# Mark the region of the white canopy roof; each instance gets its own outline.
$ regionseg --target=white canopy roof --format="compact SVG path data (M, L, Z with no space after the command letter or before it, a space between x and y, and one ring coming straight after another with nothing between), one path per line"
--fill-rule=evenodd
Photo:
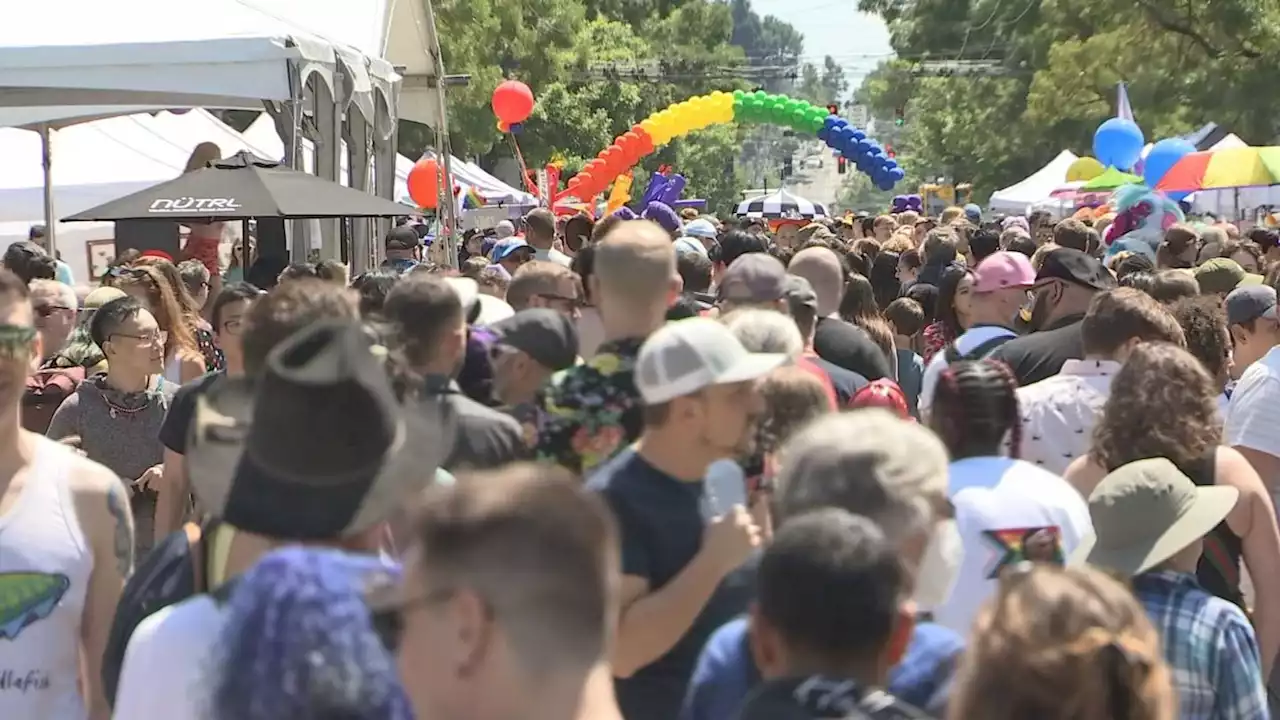
M536 204L536 199L531 195L511 187L473 164L452 157L452 169L456 183L468 188L473 188L489 203ZM244 137L255 146L263 148L267 153L264 157L277 160L283 156L284 147L271 118L264 114L246 129ZM395 198L408 202L407 177L415 162L402 155L396 155L396 183ZM304 139L304 169L311 171L313 153L311 141ZM347 176L347 152L341 153L341 166L340 179L345 183Z
M289 63L331 69L341 63L357 93L368 101L373 78L389 83L398 77L390 63L346 44L326 39L245 0L168 1L164 0L48 0L24 5L22 12L8 12L0 31L0 126L59 123L150 107L191 106L261 108L261 100L288 100L291 96ZM337 0L325 0L316 4L337 4Z
M1064 183L1068 168L1079 158L1069 150L1064 150L1045 166L1022 181L992 194L988 205L993 211L1023 214L1028 208L1049 197L1053 191Z

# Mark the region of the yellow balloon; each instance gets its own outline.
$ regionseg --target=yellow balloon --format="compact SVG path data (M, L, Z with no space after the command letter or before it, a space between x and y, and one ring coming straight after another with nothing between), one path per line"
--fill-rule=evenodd
M1066 175L1066 182L1087 182L1096 178L1103 173L1105 169L1101 163L1095 158L1086 156L1087 157L1080 157L1069 166Z

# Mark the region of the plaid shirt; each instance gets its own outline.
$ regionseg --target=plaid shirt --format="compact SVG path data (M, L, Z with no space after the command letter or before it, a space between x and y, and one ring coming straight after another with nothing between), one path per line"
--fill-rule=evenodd
M1133 578L1134 590L1161 636L1166 660L1171 667L1174 685L1179 694L1179 716L1181 720L1256 720L1269 718L1266 693L1259 660L1259 650L1252 626L1239 608L1203 590L1192 575L1168 571L1155 571Z

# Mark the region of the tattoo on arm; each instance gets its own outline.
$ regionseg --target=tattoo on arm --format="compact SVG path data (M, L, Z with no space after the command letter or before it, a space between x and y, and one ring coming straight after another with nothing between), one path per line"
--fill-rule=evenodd
M113 549L118 569L122 578L127 578L133 570L134 558L134 542L135 534L131 512L124 486L117 481L109 490L107 498L108 509L114 521Z

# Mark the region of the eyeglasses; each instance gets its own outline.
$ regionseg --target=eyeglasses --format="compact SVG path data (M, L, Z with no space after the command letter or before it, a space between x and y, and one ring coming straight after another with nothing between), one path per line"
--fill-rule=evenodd
M369 609L372 629L388 652L394 654L399 648L404 634L404 616L407 611L450 600L457 592L453 589L438 589L410 598L398 597L404 588L395 577L388 573L381 573L372 578L364 593L365 604Z
M144 335L134 335L123 333L114 333L109 337L123 337L137 340L141 343L146 344L158 344L162 345L166 343L168 336L167 332L162 330L158 330Z
M42 305L34 307L34 312L41 318L47 318L60 311L74 311L75 308L57 305Z

